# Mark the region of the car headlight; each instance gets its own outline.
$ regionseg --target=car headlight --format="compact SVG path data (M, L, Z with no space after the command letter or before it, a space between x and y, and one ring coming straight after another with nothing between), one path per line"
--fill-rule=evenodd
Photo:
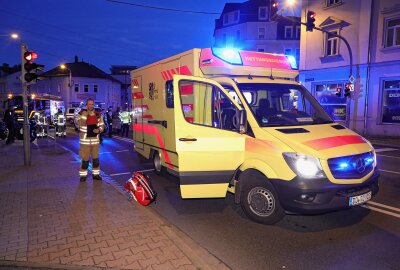
M295 153L288 152L283 154L283 156L290 168L299 176L306 178L325 178L326 176L323 170L320 162L317 158L307 155Z

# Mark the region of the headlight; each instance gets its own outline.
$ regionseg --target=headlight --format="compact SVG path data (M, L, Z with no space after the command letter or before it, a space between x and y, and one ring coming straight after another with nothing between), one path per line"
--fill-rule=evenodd
M322 167L320 162L317 158L303 154L291 153L287 152L289 153L283 153L283 156L290 168L299 176L306 178L322 178L326 177L325 173L323 172Z

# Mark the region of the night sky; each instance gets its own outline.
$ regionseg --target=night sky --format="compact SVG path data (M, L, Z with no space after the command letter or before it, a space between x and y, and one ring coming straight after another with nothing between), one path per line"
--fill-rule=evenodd
M139 7L111 2L104 0L42 0L38 1L20 0L0 0L0 64L5 63L12 65L20 63L20 51L19 42L23 41L28 45L29 49L37 52L39 56L37 63L45 65L46 71L62 63L72 62L76 54L80 59L95 65L108 73L111 65L134 65L141 66L193 48L211 47L214 42L213 36L214 22L219 16L226 1L218 0L203 0L199 1L177 0L120 0L125 2L173 9L208 12L217 14L201 14L166 11ZM20 41L12 40L5 35L16 31L20 36ZM231 0L228 2L244 2L244 0Z

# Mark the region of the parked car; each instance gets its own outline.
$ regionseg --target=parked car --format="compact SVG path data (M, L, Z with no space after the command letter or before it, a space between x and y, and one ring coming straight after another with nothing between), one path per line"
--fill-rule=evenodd
M72 126L74 123L74 116L75 108L68 108L66 111L66 119L67 123L71 124Z

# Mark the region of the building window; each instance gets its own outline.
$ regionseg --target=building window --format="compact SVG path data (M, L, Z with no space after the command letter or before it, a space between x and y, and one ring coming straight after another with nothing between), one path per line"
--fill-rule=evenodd
M239 11L235 11L234 14L234 22L238 22L239 20Z
M385 35L386 35L385 42L385 47L391 47L400 46L400 18L396 18L396 19L387 20L386 22L386 26Z
M97 93L98 91L98 85L94 85L93 88L94 93Z
M285 39L291 39L292 37L293 27L291 26L285 26Z
M74 90L75 92L79 92L79 84L74 84Z
M224 14L223 17L223 24L225 25L229 23L229 18L228 14Z
M84 87L84 92L88 92L89 88L89 85L85 84Z
M266 20L267 18L267 7L259 7L259 20Z
M263 27L259 27L258 30L258 39L265 39L265 28Z
M381 114L382 112L382 123L396 124L400 124L400 78L395 80L387 80L383 81L382 109Z
M341 0L326 0L326 5L327 7L332 6L338 4L339 4L343 1Z
M295 56L297 64L299 65L300 55L300 49L295 49Z
M300 26L296 26L296 34L295 35L296 39L300 39L300 35L301 31Z
M287 55L292 55L292 49L288 48L290 49L284 49L284 54Z
M339 33L338 29L334 31L332 31L329 33L326 33L326 42L325 55L327 56L331 56L338 55L339 53L339 38L331 34L329 34L332 33L338 35Z

